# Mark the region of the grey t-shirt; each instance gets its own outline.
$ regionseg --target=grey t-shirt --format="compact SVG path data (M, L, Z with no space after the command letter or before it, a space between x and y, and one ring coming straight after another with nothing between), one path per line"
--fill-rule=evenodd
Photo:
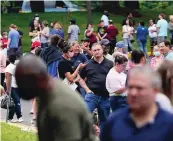
M78 26L76 25L70 25L68 29L68 33L70 33L70 36L68 41L70 42L74 41L78 41L78 35L80 32L80 30Z
M41 43L47 43L49 38L44 36L45 35L41 35ZM49 36L50 31L49 28L50 27L46 27L41 31L48 36Z
M92 122L91 117L84 102L78 93L74 92L64 84L61 81L57 80L56 84L56 88L53 92L50 91L44 99L40 98L39 104L38 115L38 129L39 141L91 141L95 140L95 137L94 132L92 126Z

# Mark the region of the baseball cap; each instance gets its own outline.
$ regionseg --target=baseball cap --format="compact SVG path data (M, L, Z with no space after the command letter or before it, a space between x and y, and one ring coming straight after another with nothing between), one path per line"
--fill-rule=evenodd
M36 47L41 47L41 43L38 41L34 41L31 46L31 49L38 48Z
M99 43L102 45L107 45L111 42L107 39L102 39Z
M120 41L116 43L116 47L118 48L122 48L127 47L126 43L125 45L123 41Z
M80 41L85 41L90 42L90 39L85 37Z
M70 22L74 24L75 22L76 24L76 20L75 19L71 19Z

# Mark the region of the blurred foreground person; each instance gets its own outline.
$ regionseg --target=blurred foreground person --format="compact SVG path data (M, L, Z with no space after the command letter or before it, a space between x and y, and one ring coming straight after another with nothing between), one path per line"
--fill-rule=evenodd
M16 75L16 81L19 88L19 93L21 97L26 100L33 99L35 97L39 97L38 114L37 121L39 141L80 141L91 141L95 139L90 117L86 107L82 99L78 94L74 92L64 84L58 80L54 79L48 75L46 66L42 60L37 57L33 55L27 55L22 58L16 68L15 77Z
M161 87L161 79L158 74L148 67L144 66L145 67L135 67L129 72L128 85L128 92L127 99L129 106L129 108L122 109L112 114L112 115L108 120L104 127L103 132L101 132L101 141L157 141L173 141L173 115L170 113L163 110L155 101L156 96L159 91Z

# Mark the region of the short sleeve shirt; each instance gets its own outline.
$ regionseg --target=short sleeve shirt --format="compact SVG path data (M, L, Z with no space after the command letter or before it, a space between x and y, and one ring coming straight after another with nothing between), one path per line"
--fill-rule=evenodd
M13 29L9 32L8 37L9 39L10 37L11 41L9 45L9 48L18 48L19 44L19 40L20 36L19 38L19 32Z
M72 61L67 60L63 58L59 63L58 66L59 77L64 80L66 78L65 75L68 71L69 72L72 74L74 71L74 66Z
M80 30L78 26L76 25L70 25L68 29L68 33L70 34L69 41L69 42L74 41L78 41L78 35L80 32Z
M157 22L157 27L159 27L158 36L167 36L168 30L168 22L164 19L162 19Z

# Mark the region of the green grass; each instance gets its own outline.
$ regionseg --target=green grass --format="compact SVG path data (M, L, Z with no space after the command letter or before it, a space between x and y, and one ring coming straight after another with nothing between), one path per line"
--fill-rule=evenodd
M6 30L8 31L9 29L8 28L11 23L16 24L19 28L24 33L23 40L23 50L25 51L29 51L30 49L30 43L31 43L29 35L28 37L29 32L29 28L28 26L30 21L33 17L34 13L13 13L11 14L2 14L1 17L1 31ZM61 22L66 34L69 24L69 20L70 18L74 18L76 19L81 31L81 34L79 38L82 39L84 35L84 31L87 23L87 13L85 12L75 12L71 13L39 13L41 21L42 20L46 20L50 23L53 21L59 21ZM157 12L152 11L148 10L141 10L140 13L142 13L142 17L138 18L133 18L137 21L135 22L144 21L146 24L147 25L149 20L152 18L157 18L159 13ZM118 36L118 41L121 40L122 40L121 28L122 28L121 24L123 19L124 19L124 13L121 14L123 15L110 15L110 18L113 19L114 22L116 26L119 30L120 34ZM97 25L99 22L102 15L102 13L98 12L92 12L92 23L96 26L94 26L95 31L97 31ZM132 45L136 48L138 47L137 43L136 42ZM149 40L147 46L149 50Z
M21 130L20 128L9 125L5 123L0 122L2 123L0 123L1 127L1 140L4 141L37 141L37 137L36 134L22 131Z

